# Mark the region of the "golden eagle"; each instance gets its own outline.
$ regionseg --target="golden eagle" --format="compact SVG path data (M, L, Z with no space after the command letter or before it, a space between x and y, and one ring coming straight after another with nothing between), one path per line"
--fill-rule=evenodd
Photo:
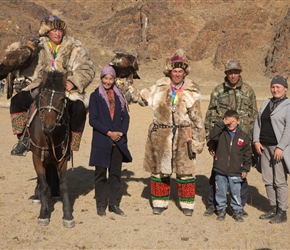
M138 76L137 72L139 69L136 57L130 54L124 53L116 53L116 54L110 62L109 65L110 65L115 69L117 78L127 78L128 83L131 84L133 83L133 79L140 79L139 74Z
M17 45L19 47L15 48L11 48L14 46L12 45L11 44L10 49L8 53L4 58L2 62L0 62L0 80L6 78L7 90L7 99L8 99L12 96L13 92L14 79L18 77L19 77L19 72L29 67L37 53L38 53L38 45L40 41L37 39L33 39L28 41L25 45L21 46Z

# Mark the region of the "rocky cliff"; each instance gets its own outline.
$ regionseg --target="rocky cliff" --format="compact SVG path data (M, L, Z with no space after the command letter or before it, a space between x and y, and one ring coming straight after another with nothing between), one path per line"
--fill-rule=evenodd
M276 74L281 74L288 78L290 74L290 41L289 37L290 21L290 1L283 1L247 0L243 1L225 0L161 0L157 1L147 0L97 0L46 1L38 0L1 0L0 29L0 48L3 52L9 43L16 41L25 41L28 37L37 36L40 20L56 9L60 17L67 22L70 34L82 41L84 45L88 48L98 70L111 59L115 51L126 51L136 55L140 63L140 73L147 82L161 74L165 58L170 57L177 48L183 48L192 64L192 70L197 77L202 78L209 72L215 77L214 72L223 72L223 63L230 58L239 59L242 63L244 70L249 77L271 77ZM210 82L210 79L201 81Z

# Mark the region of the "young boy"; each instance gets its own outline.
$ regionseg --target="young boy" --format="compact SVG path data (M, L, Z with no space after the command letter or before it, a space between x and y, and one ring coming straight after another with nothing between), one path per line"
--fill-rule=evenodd
M243 222L242 214L243 207L241 204L240 192L242 179L246 178L251 166L251 158L252 152L248 135L243 131L239 125L240 122L239 115L235 110L228 110L225 114L222 122L216 123L209 136L211 141L216 143L217 147L214 157L214 170L216 173L215 181L216 185L216 195L215 193L217 204L217 220L223 221L226 215L227 199L228 184L230 188L230 195L231 199L230 204L234 212L233 217L237 222Z

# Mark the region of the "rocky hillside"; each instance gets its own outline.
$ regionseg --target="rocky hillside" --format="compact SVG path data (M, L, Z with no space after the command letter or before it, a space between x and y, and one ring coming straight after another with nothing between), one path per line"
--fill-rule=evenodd
M255 84L267 84L268 78L276 74L281 74L287 77L290 76L290 2L286 0L282 1L248 0L243 1L235 0L155 0L73 0L69 1L17 0L1 0L0 27L0 49L4 52L8 44L15 41L25 41L28 37L37 36L40 20L56 9L58 14L68 25L70 34L81 40L89 50L98 70L111 59L115 51L127 51L137 56L140 63L140 76L145 83L150 82L161 76L165 58L171 56L176 49L180 47L185 49L188 58L191 62L192 78L204 85L211 86L221 81L223 76L223 63L230 58L240 59L244 69L243 74Z

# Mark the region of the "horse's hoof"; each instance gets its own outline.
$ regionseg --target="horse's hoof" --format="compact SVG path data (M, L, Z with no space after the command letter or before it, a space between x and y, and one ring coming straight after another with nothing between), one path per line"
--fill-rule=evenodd
M65 220L64 218L63 222L63 226L67 228L71 228L75 226L75 224L74 220Z
M38 224L42 226L46 226L49 225L50 221L48 218L43 219L39 218L38 219Z

